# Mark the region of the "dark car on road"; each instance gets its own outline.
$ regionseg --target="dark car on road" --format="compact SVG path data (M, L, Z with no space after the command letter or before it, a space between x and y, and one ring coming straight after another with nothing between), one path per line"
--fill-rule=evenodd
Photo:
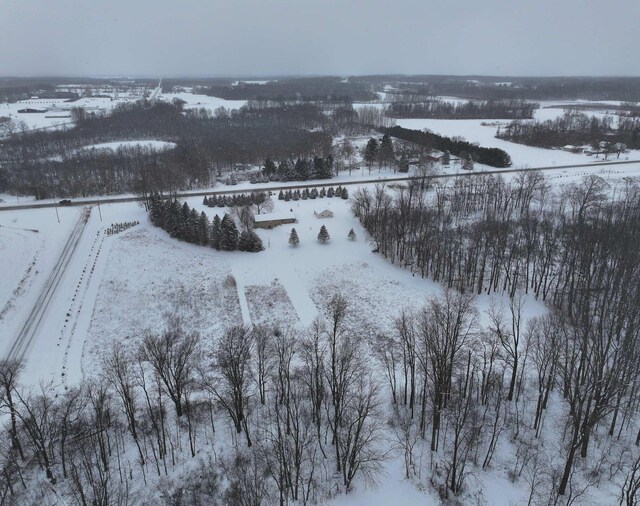
M64 200L60 200L59 203L60 206L70 206L71 204L71 200L69 199L62 199Z

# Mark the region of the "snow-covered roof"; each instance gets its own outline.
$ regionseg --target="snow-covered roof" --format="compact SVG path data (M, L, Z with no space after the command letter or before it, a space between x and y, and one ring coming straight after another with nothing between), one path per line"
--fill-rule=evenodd
M295 216L293 212L279 212L281 213L259 214L254 216L254 222L260 222L275 221L293 219L295 220Z

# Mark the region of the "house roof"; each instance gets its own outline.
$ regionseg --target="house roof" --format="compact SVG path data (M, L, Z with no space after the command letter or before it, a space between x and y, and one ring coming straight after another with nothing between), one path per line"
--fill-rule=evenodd
M295 216L293 212L281 212L279 213L259 214L254 216L254 220L256 223L272 221L276 221L294 219L295 221Z

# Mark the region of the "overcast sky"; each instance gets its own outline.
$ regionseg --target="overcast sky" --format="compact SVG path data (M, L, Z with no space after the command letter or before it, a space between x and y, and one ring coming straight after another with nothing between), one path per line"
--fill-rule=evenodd
M249 76L295 74L351 74L402 73L518 75L640 75L640 0L323 0L0 0L0 75L145 76Z

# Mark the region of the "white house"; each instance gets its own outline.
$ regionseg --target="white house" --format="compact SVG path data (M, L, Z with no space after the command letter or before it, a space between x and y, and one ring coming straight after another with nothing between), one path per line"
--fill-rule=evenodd
M314 211L314 216L319 219L330 218L334 217L334 213L330 210L326 209L319 212L318 211Z

